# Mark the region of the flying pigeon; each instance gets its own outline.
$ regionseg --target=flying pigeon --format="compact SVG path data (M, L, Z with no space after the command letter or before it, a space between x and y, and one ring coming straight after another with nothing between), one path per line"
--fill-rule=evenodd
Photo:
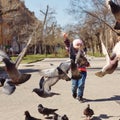
M76 79L76 80L81 78L82 76L80 71L78 70L77 65L74 61L75 60L71 60L71 77L72 79Z
M0 61L2 61L5 65L5 70L8 75L8 77L6 78L6 75L5 77L4 75L5 79L9 79L10 80L4 80L6 81L5 83L5 87L3 84L3 89L4 93L9 94L9 95L13 93L14 92L16 87L15 86L23 83L29 80L31 76L31 74L27 74L21 73L18 69L18 67L25 54L30 43L32 39L31 36L26 46L25 47L18 56L17 60L14 62L10 59L10 58L4 51L0 50Z
M77 54L76 57L75 63L79 64L78 65L78 66L83 67L89 67L90 65L90 64L85 56L84 50L83 52L81 49L79 49Z
M105 46L102 41L101 42L103 53L105 55L106 59L106 65L104 66L103 67L100 71L95 73L96 76L101 77L102 77L107 74L112 74L114 72L118 65L118 61L119 61L116 53L114 52L111 57L109 55L105 47ZM116 43L115 47L116 49L116 45L117 45ZM113 50L114 50L114 49L113 48Z
M58 67L57 68L56 67L57 73L58 74L53 77L46 77L46 79L44 83L44 90L45 92L49 92L50 91L52 86L56 84L60 79L63 79L67 81L71 80L71 78L64 72Z
M34 88L33 91L34 92L39 96L44 98L48 97L52 97L54 95L60 95L57 93L51 92L46 90L45 88L45 84L48 84L45 82L45 78L46 77L42 76L39 82L39 88ZM51 89L50 86L47 88ZM54 78L53 77L53 79L54 79Z
M43 107L42 103L41 105L40 103L38 106L38 111L40 114L50 116L48 115L53 114L59 109L55 109Z
M25 111L24 113L25 117L25 120L42 120L37 118L36 118L30 115L29 111Z
M114 16L116 20L116 25L115 23L114 29L120 30L120 5L118 4L117 4L111 0L109 2L109 3L111 10L111 11Z
M84 55L83 50L82 52L79 48L77 55L76 56L76 60L74 61L75 60L71 60L71 73L72 77L70 78L75 79L76 79L76 80L81 78L82 76L80 70L78 68L80 67L78 66L83 67L88 67L90 65L87 59Z
M50 91L52 86L56 84L59 80L60 79L65 79L67 81L72 79L70 78L69 77L69 76L58 67L57 67L55 71L55 76L50 77L46 76L48 77L44 76L42 76L39 83L39 88L34 88L33 91L34 92L41 97L50 97L54 95L59 95L59 94L51 92Z
M22 74L16 67L16 63L15 63L12 61L11 60L7 55L6 57L6 53L4 53L1 49L0 52L1 61L4 62L5 66L5 70L9 76L11 80L12 83L16 85L21 84L25 82L30 79L31 75L32 74Z
M93 115L94 115L94 111L91 109L89 103L86 109L84 109L83 113L86 117L87 120L90 120Z

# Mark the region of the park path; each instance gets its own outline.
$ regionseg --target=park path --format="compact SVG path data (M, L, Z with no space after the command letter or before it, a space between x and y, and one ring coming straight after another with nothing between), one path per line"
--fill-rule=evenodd
M100 69L105 63L105 59L103 58L98 58L91 57L87 58L89 59L91 65L92 66L88 68L88 75L86 81L84 97L88 100L84 103L81 103L77 100L72 98L71 91L71 81L67 82L63 80L59 80L57 84L53 86L51 91L59 93L61 95L56 95L52 97L48 98L42 98L38 97L35 93L32 93L33 88L40 86L38 85L40 77L39 70L41 70L55 67L65 60L68 60L68 58L48 58L42 61L34 63L28 64L21 64L19 68L23 72L31 73L32 75L31 79L25 83L17 87L16 91L11 95L9 96L2 93L2 88L0 88L0 120L24 120L24 111L27 110L35 117L40 118L44 120L44 116L38 113L37 108L38 104L42 104L47 107L53 108L57 108L60 109L56 112L61 115L66 114L69 118L69 120L84 120L85 116L83 115L83 111L89 103L92 109L93 109L95 114L94 116L95 120L119 120L120 118L120 72L119 65L117 69L113 74L104 76L103 78L100 78L94 75L95 72L100 70ZM55 64L53 66L49 65L51 64Z

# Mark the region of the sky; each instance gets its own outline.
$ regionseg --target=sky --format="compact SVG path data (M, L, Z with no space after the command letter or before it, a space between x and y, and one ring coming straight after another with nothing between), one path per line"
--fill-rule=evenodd
M57 23L61 25L62 26L66 25L67 24L73 23L73 19L72 16L68 15L67 11L66 10L68 7L69 9L70 0L24 0L25 2L26 7L31 11L34 11L35 12L35 16L39 19L41 20L42 17L40 16L43 14L40 14L40 10L45 11L46 11L47 5L50 5L48 6L56 11L56 16L55 14L57 21Z

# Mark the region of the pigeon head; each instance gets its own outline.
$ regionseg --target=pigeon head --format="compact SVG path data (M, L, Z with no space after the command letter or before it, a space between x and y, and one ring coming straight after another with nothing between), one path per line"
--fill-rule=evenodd
M44 93L42 92L44 91L37 88L34 88L32 92L34 92L38 94L42 93L40 94Z
M34 88L32 92L37 92L39 90L36 88Z
M62 118L62 120L69 120L67 116L68 115L63 115Z
M88 104L88 108L90 108L90 104Z
M30 116L30 114L27 110L26 112L25 110L24 115L29 116Z
M38 108L43 108L43 106L44 105L40 104L39 103Z

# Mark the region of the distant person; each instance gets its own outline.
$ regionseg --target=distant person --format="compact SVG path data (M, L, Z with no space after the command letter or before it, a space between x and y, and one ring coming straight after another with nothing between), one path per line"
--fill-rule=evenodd
M79 66L78 64L78 69L79 69L81 73L79 73L83 75L82 76L79 80L73 79L72 80L72 94L73 98L77 98L80 102L84 102L83 96L84 92L85 82L87 76L87 72L86 67L89 67L87 66ZM69 54L70 59L74 60L74 63L76 59L76 55L78 51L78 49L80 49L82 54L84 54L84 50L83 47L84 49L83 41L80 39L74 39L72 43L71 44L67 34L65 33L63 34L64 40L64 42L66 46L66 50L70 53Z
M85 45L84 50L84 51L87 56L87 47Z

